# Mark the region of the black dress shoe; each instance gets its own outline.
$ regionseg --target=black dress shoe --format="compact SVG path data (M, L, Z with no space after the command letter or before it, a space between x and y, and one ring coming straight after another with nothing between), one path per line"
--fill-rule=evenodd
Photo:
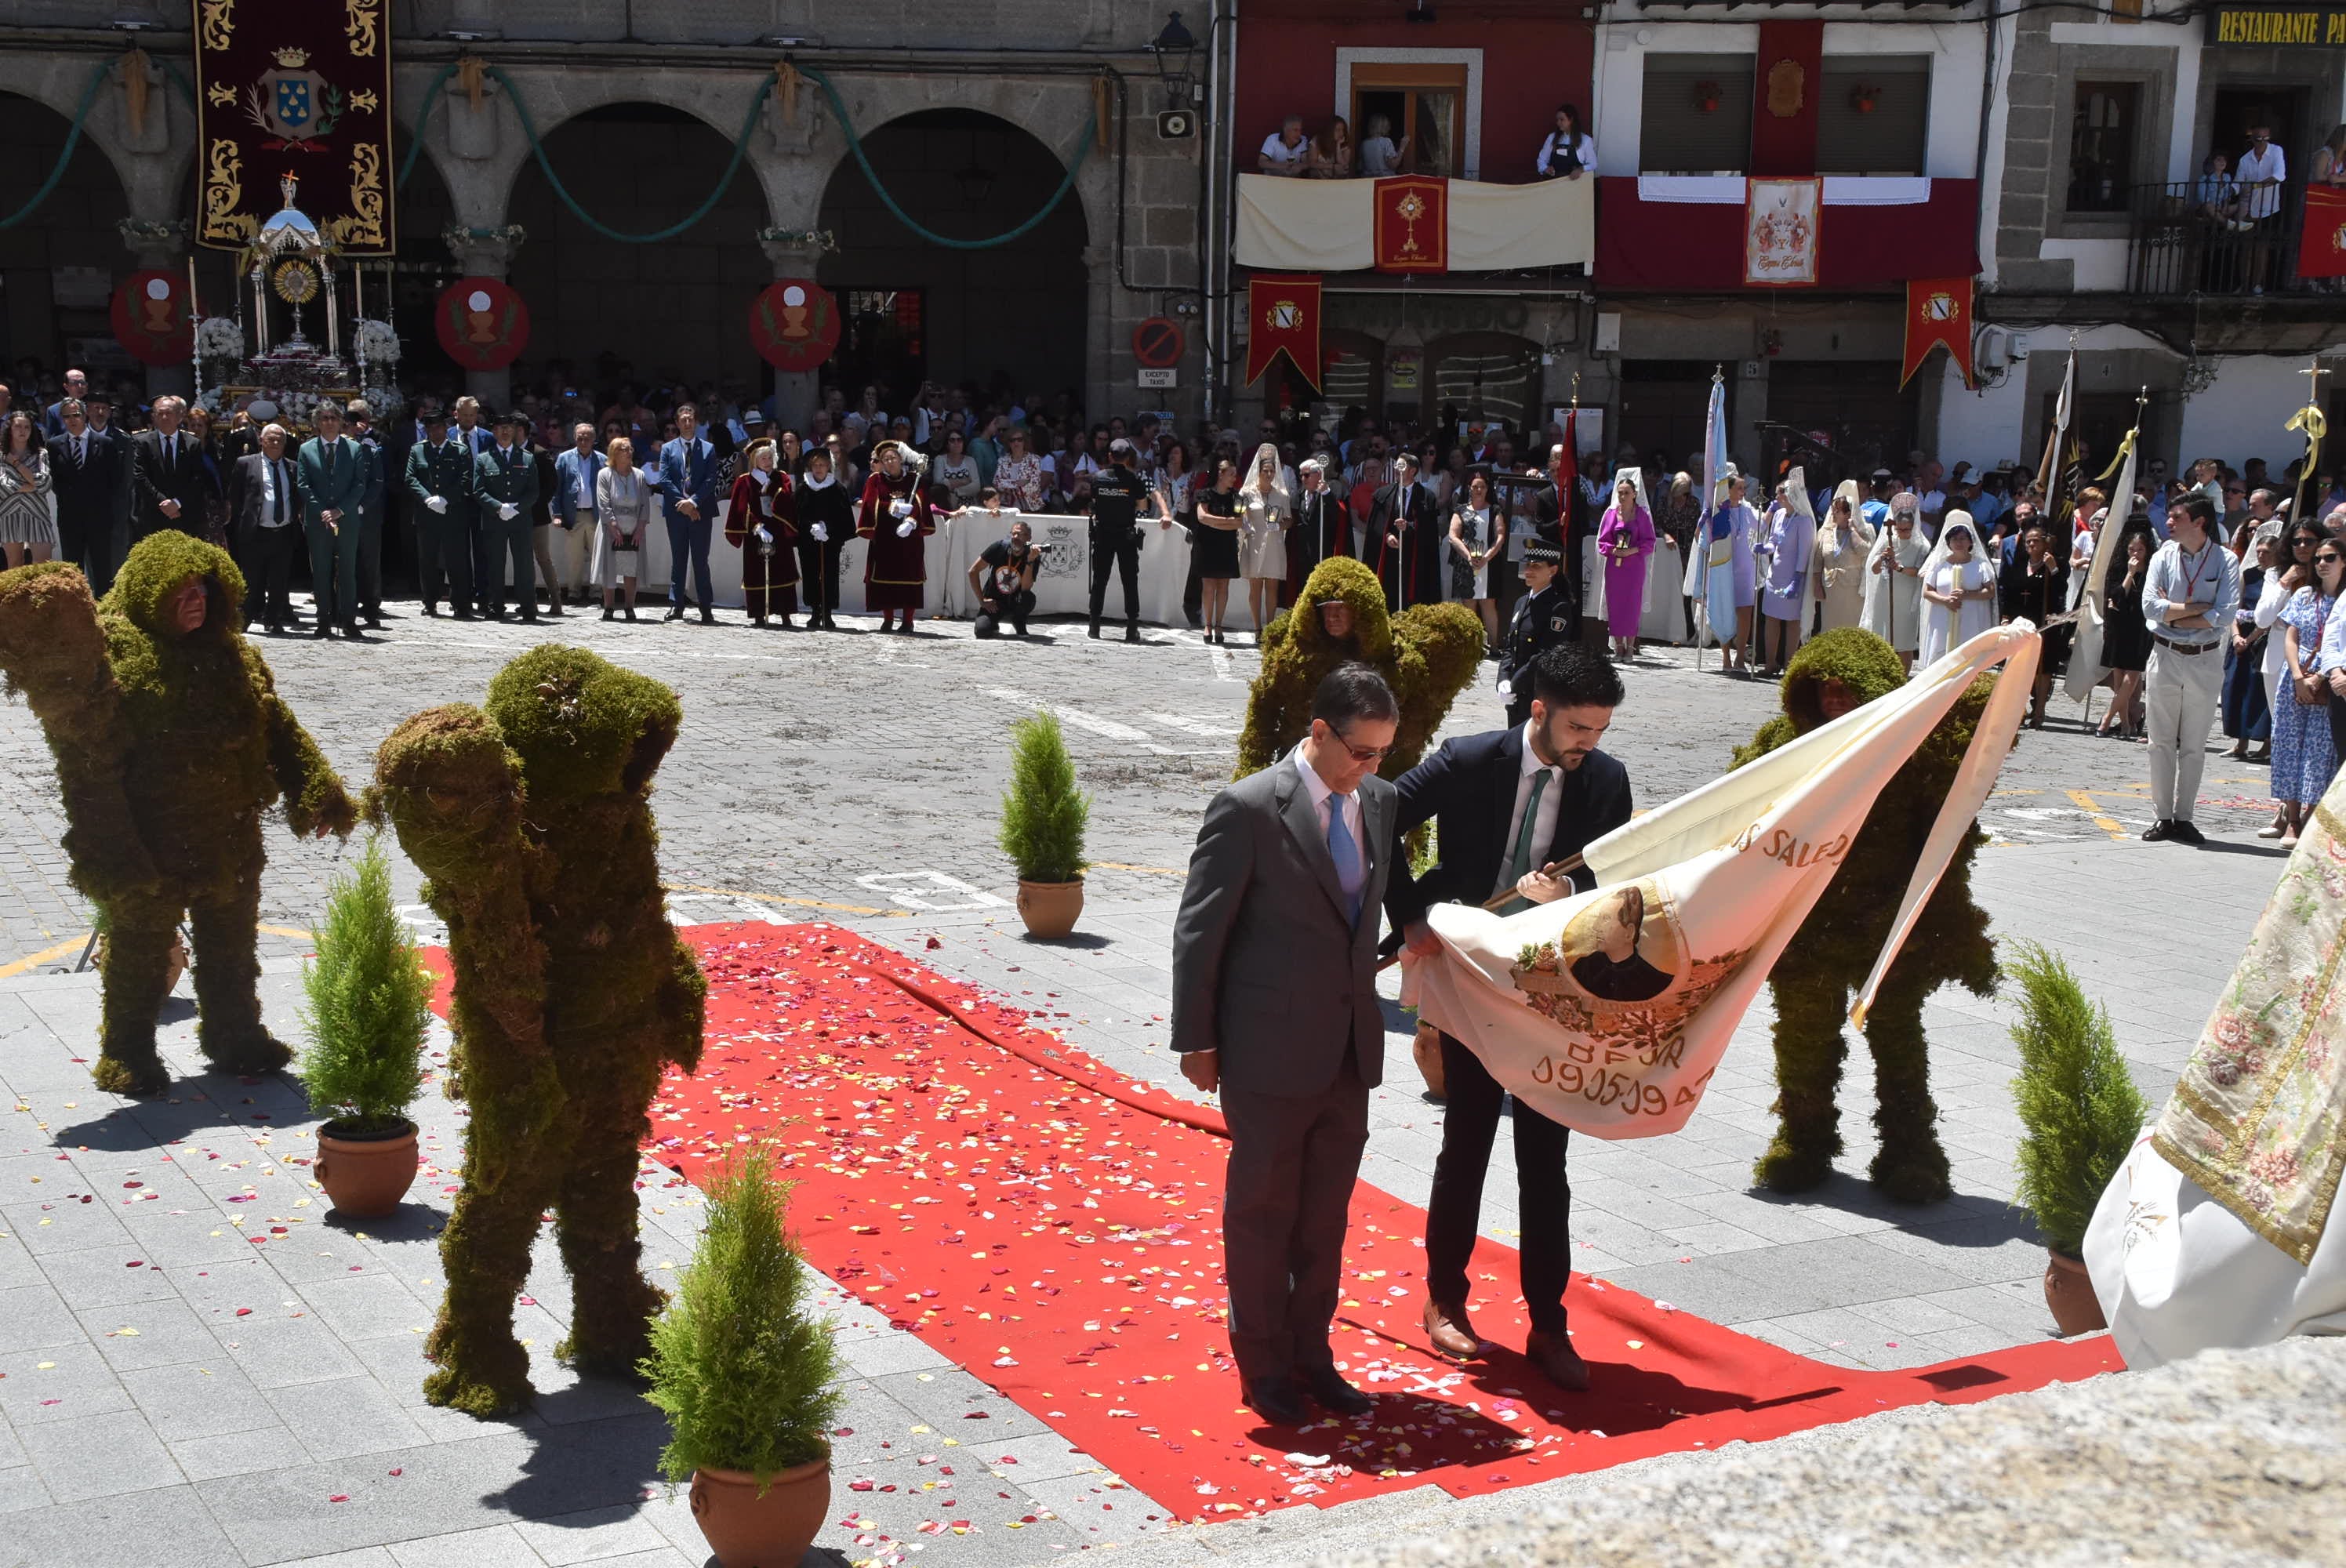
M436 618L438 615L438 609L435 604L426 601L422 607L422 614L427 617Z
M631 606L624 609L624 619L628 623L632 624L637 622L638 618L635 608Z
M356 623L343 623L340 628L345 638L353 641L362 640L360 627Z
M313 640L330 638L332 628L330 623L321 619L311 635Z
M1302 1380L1303 1391L1313 1400L1332 1414L1348 1417L1355 1417L1371 1413L1377 1407L1374 1398L1352 1385L1331 1368L1322 1368L1305 1373Z
M464 622L471 622L477 618L475 613L468 609L458 608L453 611L452 615L454 619Z
M2168 820L2160 820L2155 822L2140 834L2140 839L2147 842L2162 842L2177 837L2173 823Z
M2204 844L2207 840L2204 834L2190 820L2175 820L2169 823L2170 835L2175 840L2196 846Z
M1089 626L1088 636L1091 640L1099 640L1102 636L1102 628L1099 623L1094 622Z
M680 606L670 606L663 619L667 621L678 621L684 618L684 608Z
M534 610L523 610L516 618L523 624L534 625L538 624L541 618Z
M1139 644L1143 639L1137 625L1128 625L1126 629L1125 639L1127 643Z
M1242 1397L1244 1403L1270 1424L1295 1427L1306 1424L1311 1418L1311 1411L1300 1390L1290 1380L1266 1380L1245 1388Z
M613 607L604 607L601 616L601 619L606 622L610 622L615 618L616 611Z
M700 622L705 625L717 625L717 619L711 608L704 606L700 609L699 616Z

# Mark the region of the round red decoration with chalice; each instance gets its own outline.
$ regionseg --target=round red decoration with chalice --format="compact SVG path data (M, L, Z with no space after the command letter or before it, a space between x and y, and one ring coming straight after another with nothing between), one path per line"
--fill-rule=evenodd
M783 372L804 372L815 370L829 359L842 338L842 320L832 294L811 279L779 279L758 294L750 305L749 325L753 345L764 359Z
M138 271L123 280L115 292L111 306L111 324L117 341L126 351L148 365L160 366L187 363L193 350L193 327L188 302L186 280L164 270Z
M508 367L526 348L530 333L529 311L522 297L503 280L483 276L461 277L441 292L434 305L435 330L440 345L458 365L469 370L492 371Z

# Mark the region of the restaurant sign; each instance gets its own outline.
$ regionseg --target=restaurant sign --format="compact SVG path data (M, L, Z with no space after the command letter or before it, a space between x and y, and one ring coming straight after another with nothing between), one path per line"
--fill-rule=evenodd
M2346 5L2216 5L2208 12L2209 42L2218 46L2277 46L2298 48L2346 48Z

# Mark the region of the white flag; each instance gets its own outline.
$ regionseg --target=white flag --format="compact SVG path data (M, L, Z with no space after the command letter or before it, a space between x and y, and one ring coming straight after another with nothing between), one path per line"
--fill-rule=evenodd
M1504 917L1461 904L1436 905L1426 921L1443 944L1439 955L1408 961L1402 997L1427 1022L1471 1047L1500 1084L1531 1108L1573 1129L1608 1138L1645 1137L1678 1130L1691 1114L1760 986L1828 884L1881 791L1984 670L2005 666L1920 859L1888 939L1851 1013L1858 1022L1992 788L2027 706L2042 649L2037 630L2023 619L1982 634L1916 675L1912 681L1606 835L1584 852L1600 884L1596 891Z
M1712 515L1719 503L1729 466L1724 404L1725 394L1723 379L1716 374L1711 384L1706 419L1699 526L1688 555L1686 593L1698 606L1695 647L1698 652L1711 642L1707 608L1710 588L1710 528Z
M2064 693L2072 700L2084 702L2110 670L2100 657L2105 635L2103 604L2107 576L2119 552L2121 536L2130 515L2135 492L2139 428L2127 433L2121 470L2104 524L2095 537L2095 550L2079 602L2080 614L2064 680Z

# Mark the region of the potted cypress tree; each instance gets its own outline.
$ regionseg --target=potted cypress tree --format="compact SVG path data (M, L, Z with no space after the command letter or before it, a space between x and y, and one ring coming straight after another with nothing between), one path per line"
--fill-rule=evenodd
M672 1437L659 1461L670 1482L689 1482L692 1511L721 1568L796 1568L827 1513L831 1492L828 1431L841 1407L837 1352L824 1325L806 1308L809 1273L784 1230L784 1194L774 1180L770 1149L753 1144L727 1162L709 1185L705 1227L675 1296L651 1327L651 1352L639 1368L651 1385L647 1398L668 1414Z
M315 930L316 955L305 968L303 1023L311 1038L298 1065L311 1105L330 1117L319 1129L316 1175L337 1212L350 1217L380 1217L394 1212L418 1170L417 1129L406 1114L422 1084L421 1055L430 1018L431 980L393 902L389 862L377 834L357 857L352 875L335 879L321 925Z
M2049 1251L2044 1284L2048 1308L2064 1336L2104 1329L2104 1317L2082 1261L2082 1244L2098 1199L2136 1141L2146 1116L2146 1105L2119 1053L2105 1007L2086 998L2076 978L2062 960L2037 943L2021 943L2004 972L2021 985L2020 1019L2011 1031L2021 1058L2021 1074L2012 1083L2024 1133L2017 1156L2016 1202L2031 1209Z
M1011 785L1002 802L999 845L1015 864L1021 882L1017 908L1030 935L1046 939L1061 938L1072 932L1083 906L1084 840L1090 799L1076 789L1075 772L1057 718L1046 712L1014 723Z

